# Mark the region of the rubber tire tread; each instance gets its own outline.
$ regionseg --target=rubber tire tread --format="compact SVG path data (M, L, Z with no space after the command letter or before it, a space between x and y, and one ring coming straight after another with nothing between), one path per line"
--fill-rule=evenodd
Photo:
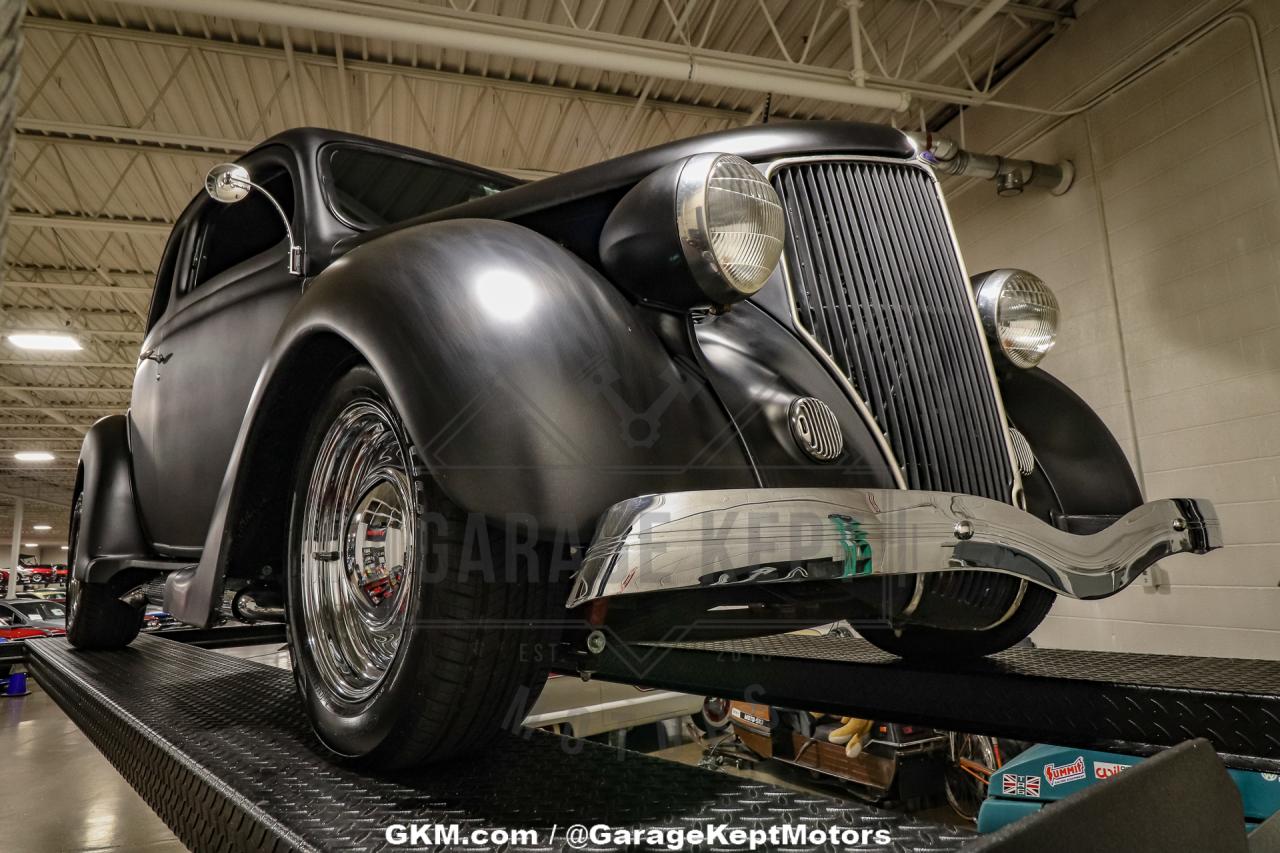
M120 600L117 593L106 584L98 583L80 582L73 593L69 583L68 596L76 596L77 617L72 619L68 607L67 637L72 646L83 650L111 650L124 648L138 636L143 622L143 609L132 606Z
M889 628L857 628L858 633L869 642L882 650L906 659L966 659L987 656L1010 648L1028 637L1047 615L1057 597L1054 592L1029 582L1023 599L1016 612L1008 620L990 629L971 631L935 628L918 625L905 625L897 632Z
M438 518L430 550L419 545L418 552L434 556L443 544L453 558L443 570L431 564L433 581L425 585L429 599L418 603L418 613L432 619L430 641L417 661L407 661L399 678L413 678L418 686L406 706L381 709L396 718L387 736L367 754L347 757L361 767L390 770L441 761L481 749L505 730L518 729L521 719L510 720L517 700L526 713L535 703L548 675L546 656L528 653L532 643L548 650L558 640L570 579L566 576L554 581L486 580L483 573L459 571L467 514L444 494L430 473L419 473L414 478L423 507ZM317 411L329 412L333 401L357 385L372 389L387 405L391 404L381 381L369 367L360 364L338 378ZM329 424L318 419L311 426L298 469L298 489L305 491L316 453ZM488 527L489 554L505 556L503 534ZM550 564L546 551L538 549L540 571ZM291 641L295 657L304 644L299 636ZM299 580L290 576L290 596ZM496 621L508 627L485 628ZM296 508L292 524L299 524Z

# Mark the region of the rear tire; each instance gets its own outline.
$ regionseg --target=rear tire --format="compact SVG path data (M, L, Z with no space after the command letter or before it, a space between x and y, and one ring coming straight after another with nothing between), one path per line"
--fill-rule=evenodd
M317 410L300 455L289 539L288 613L294 671L299 690L318 737L328 748L369 768L390 769L441 760L482 747L502 731L517 728L542 689L568 590L568 581L549 577L553 567L546 549L535 548L536 565L529 565L527 551L515 552L501 535L453 504L416 459L408 434L382 382L370 368L359 365L338 379ZM469 559L471 545L477 545L494 560L484 565Z
M963 659L987 656L1010 648L1028 637L1047 615L1056 599L1056 593L1028 582L1022 599L1014 613L1001 623L991 628L975 630L945 629L909 624L897 628L857 628L858 633L869 642L882 650L903 658L920 659Z
M121 601L118 593L107 584L72 579L67 586L67 615L66 624L68 641L76 648L86 650L103 650L123 648L133 641L141 630L144 610ZM75 567L79 542L80 517L83 511L83 493L76 495L70 521L69 565Z

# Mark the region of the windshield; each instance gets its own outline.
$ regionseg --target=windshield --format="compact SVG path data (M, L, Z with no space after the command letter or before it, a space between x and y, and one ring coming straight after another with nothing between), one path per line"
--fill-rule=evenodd
M340 219L356 228L367 230L410 219L473 199L495 194L518 184L517 180L471 172L451 166L367 147L331 144L324 149L321 157L326 192L331 206Z
M45 601L12 601L8 604L14 609L29 617L44 620L57 620L65 618L65 609L63 605Z

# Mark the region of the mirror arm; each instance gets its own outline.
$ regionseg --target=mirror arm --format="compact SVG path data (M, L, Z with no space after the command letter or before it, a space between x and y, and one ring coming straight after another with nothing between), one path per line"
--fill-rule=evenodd
M288 264L288 272L293 275L299 276L303 275L302 252L301 247L295 242L290 222L282 208L272 194L256 183L248 181L248 185L259 192L269 200L278 213L284 225L289 245Z

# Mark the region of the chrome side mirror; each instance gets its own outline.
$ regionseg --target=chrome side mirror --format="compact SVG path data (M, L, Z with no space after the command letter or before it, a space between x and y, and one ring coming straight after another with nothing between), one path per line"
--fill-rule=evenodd
M253 186L247 169L235 163L225 163L214 166L207 174L205 184L206 191L215 200L224 203L235 203L245 198Z
M225 163L214 166L206 175L205 188L210 197L221 203L229 204L241 201L254 189L263 194L277 211L284 225L289 245L288 264L288 272L293 275L302 276L302 248L295 242L289 220L277 200L267 191L253 182L247 169L239 164Z

